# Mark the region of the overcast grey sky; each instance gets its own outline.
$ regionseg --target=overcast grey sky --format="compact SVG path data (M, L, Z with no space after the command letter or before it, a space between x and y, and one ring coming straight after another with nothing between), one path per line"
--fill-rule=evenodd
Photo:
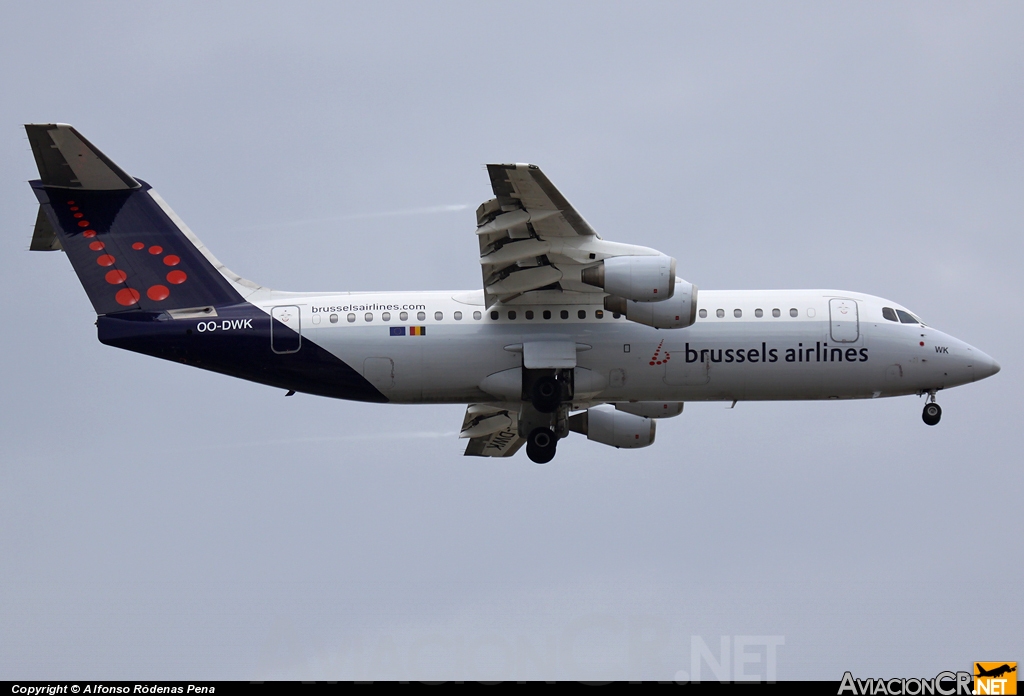
M661 678L690 670L692 645L707 644L717 659L722 637L778 636L777 677L926 676L981 660L1024 660L1017 624L1024 608L1019 414L1024 178L1024 6L1019 3L288 3L53 3L5 3L0 15L0 291L6 316L0 375L0 678ZM296 395L105 347L97 342L91 305L63 255L26 252L37 207L26 181L37 174L21 123L70 122L123 168L150 183L229 268L271 287L293 290L475 289L480 284L472 208L491 195L483 163L537 162L604 238L655 247L679 259L679 274L702 288L839 287L888 297L993 356L1004 368L995 378L940 394L943 423L926 427L917 397L866 402L689 404L681 418L661 422L654 447L624 452L570 437L552 465L461 457L461 407L364 405ZM767 651L759 647L747 673L764 675Z

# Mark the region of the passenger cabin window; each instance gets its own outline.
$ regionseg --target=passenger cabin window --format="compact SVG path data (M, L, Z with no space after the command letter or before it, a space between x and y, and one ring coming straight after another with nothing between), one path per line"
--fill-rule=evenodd
M894 322L899 322L899 320L894 309L889 307L884 307L882 310L882 315L884 319Z
M421 311L417 313L417 318L419 321L423 321L427 318L425 312Z
M544 310L542 315L545 320L550 320L551 318L551 314L550 310Z
M794 317L798 317L798 310L795 308L791 308L790 311L790 316L796 318Z
M564 320L569 318L569 312L566 310L561 310L560 313L560 318Z
M755 317L759 318L763 317L763 310L759 308L754 311Z
M577 314L579 319L585 319L587 315L586 310L579 310Z
M455 311L453 315L456 321L460 321L461 320L463 316L461 311Z
M497 320L499 317L499 312L497 311L491 311L490 314L490 318L493 320Z
M402 311L399 316L401 321L407 321L408 319L408 313L404 311Z
M474 311L473 314L473 319L476 320L480 320L482 317L482 313L479 311Z
M534 312L531 310L527 310L525 313L525 318L528 320L533 320L534 318Z
M434 315L434 320L439 321L443 320L443 312L439 311L436 311Z
M595 317L598 319L602 319L604 315L604 311L602 310L595 310Z
M782 315L780 309L776 308L772 310L772 315L774 318L778 318Z
M356 321L356 316L354 313L351 313L347 314L347 320L350 324Z
M364 316L366 322L372 322L373 320L373 315L371 312L367 312Z
M705 309L700 309L699 312L699 317L702 318L707 318L707 310Z
M516 311L512 310L511 310L506 313L508 314L507 315L509 320L515 320L517 316L517 315Z
M717 310L716 311L716 316L719 318L724 318L725 314L724 309L719 309Z
M740 309L734 309L734 317L737 318L741 318L742 316L742 310Z
M383 312L382 315L382 321L389 322L391 318L391 314L388 312Z
M330 317L330 323L338 323L339 318L337 314L331 314Z
M908 324L917 324L921 323L918 319L909 313L905 311L901 310L895 310L899 318L901 323Z

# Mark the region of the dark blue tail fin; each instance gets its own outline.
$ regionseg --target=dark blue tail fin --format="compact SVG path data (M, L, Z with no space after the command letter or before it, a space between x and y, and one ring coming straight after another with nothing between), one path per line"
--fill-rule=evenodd
M130 311L156 311L229 305L243 301L236 284L221 272L222 268L149 185L128 175L71 127L63 124L31 124L26 127L41 179L30 182L40 204L31 250L65 250L98 315Z

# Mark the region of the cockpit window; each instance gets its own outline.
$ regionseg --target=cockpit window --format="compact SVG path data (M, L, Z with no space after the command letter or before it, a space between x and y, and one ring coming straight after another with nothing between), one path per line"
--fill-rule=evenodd
M899 320L894 309L889 307L884 307L882 310L882 314L884 319L894 322L898 322Z
M901 322L907 324L921 324L922 322L918 319L908 312L901 310L896 310L898 316Z

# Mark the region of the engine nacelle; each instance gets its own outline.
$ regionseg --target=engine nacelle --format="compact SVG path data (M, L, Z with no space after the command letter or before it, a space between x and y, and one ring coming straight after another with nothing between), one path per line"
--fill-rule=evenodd
M584 269L581 276L582 282L604 289L609 294L641 302L660 302L671 298L676 288L675 280L676 260L665 255L655 256L622 256L608 258L595 266Z
M619 448L639 448L651 445L655 439L656 422L652 419L630 414L606 407L593 407L582 413L569 417L569 430L586 435L589 440Z
M615 404L616 410L647 418L668 418L680 415L683 412L684 402L664 402L640 401L638 402L620 402Z
M612 295L605 297L604 306L608 311L625 315L628 320L660 329L672 329L688 327L696 321L698 287L676 277L674 293L670 299L660 302L639 302Z

